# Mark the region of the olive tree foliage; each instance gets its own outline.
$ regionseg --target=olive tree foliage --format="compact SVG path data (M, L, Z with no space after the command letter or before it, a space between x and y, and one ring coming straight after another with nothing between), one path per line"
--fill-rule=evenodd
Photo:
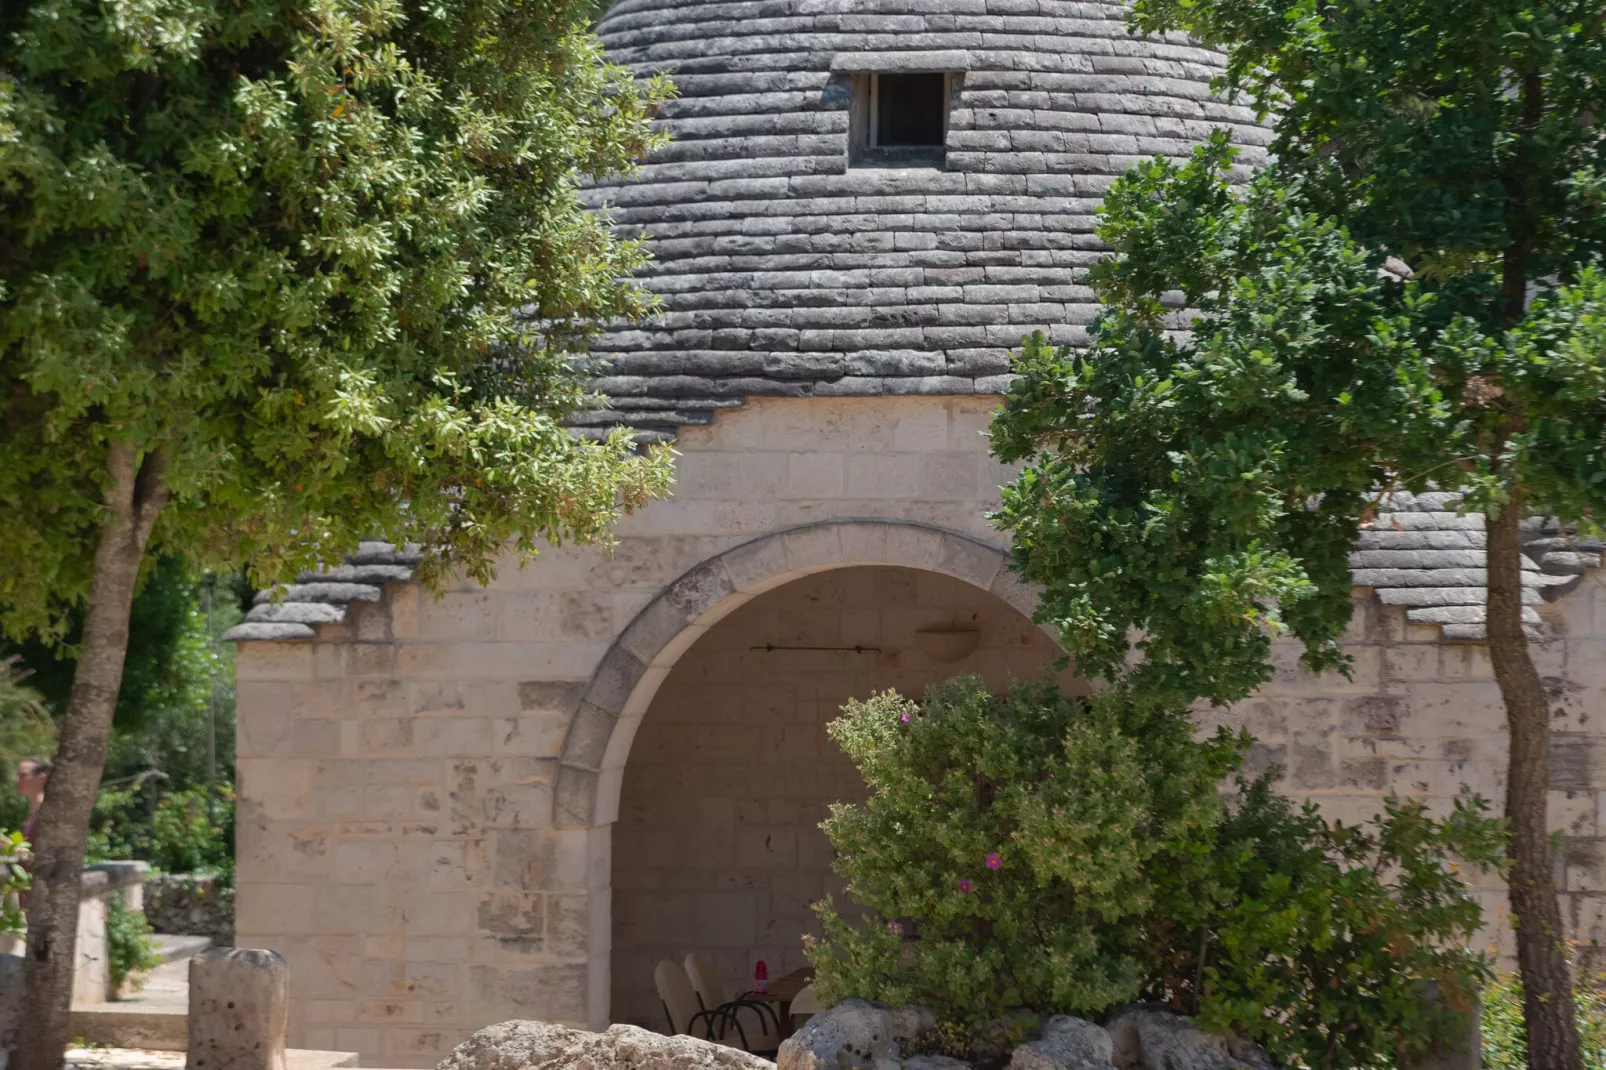
M454 568L484 580L509 544L526 555L548 540L605 538L612 519L665 490L667 457L633 452L626 441L582 442L563 431L564 416L587 402L573 357L605 321L647 313L652 299L627 280L645 254L581 208L576 189L584 178L628 171L654 142L649 120L671 87L604 63L579 0L11 0L0 8L0 626L12 637L60 635L75 604L84 606L73 684L41 823L30 918L27 1068L57 1067L65 1041L79 866L127 642L129 607L142 565L160 552L202 569L248 562L259 587L338 561L363 536L421 544L426 583Z
M1104 309L1083 351L1029 344L1018 365L1024 375L992 432L996 452L1029 465L1007 490L1001 514L1025 576L1047 588L1040 619L1055 623L1082 670L1163 701L1232 703L1269 678L1271 637L1287 631L1302 642L1308 669L1343 669L1338 639L1351 613L1347 554L1386 490L1448 489L1487 518L1487 641L1513 738L1506 810L1531 1066L1579 1066L1545 818L1549 705L1523 630L1519 521L1539 512L1588 529L1606 506L1606 173L1599 116L1606 115L1606 11L1600 4L1521 0L1137 0L1133 19L1139 32L1182 31L1228 55L1220 88L1243 95L1275 123L1271 167L1246 183L1221 136L1184 163L1140 164L1106 198L1099 232L1117 255L1092 273Z

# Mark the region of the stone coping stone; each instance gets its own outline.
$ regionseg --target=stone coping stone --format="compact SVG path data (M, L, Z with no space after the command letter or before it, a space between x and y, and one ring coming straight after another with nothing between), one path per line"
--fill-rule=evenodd
M150 871L149 864L143 861L123 860L96 863L85 868L82 880L82 894L87 895L97 895L114 890L144 883Z

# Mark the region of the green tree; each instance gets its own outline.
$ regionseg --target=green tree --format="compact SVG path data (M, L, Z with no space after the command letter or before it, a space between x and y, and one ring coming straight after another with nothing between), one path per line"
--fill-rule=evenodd
M192 578L179 558L164 557L154 560L144 574L131 606L129 643L115 713L105 776L115 780L157 771L171 789L205 784L208 776L207 719L210 709L216 714L216 771L227 782L233 765L233 645L216 642L218 635L241 619L231 579ZM29 669L28 685L41 695L53 718L63 717L69 700L83 618L82 604L72 608L64 634L50 642L36 638L15 645L16 656ZM212 603L210 635L206 602L209 585ZM0 756L8 753L0 742Z
M1606 510L1606 280L1596 267L1606 243L1606 158L1598 118L1606 112L1606 8L1547 0L1407 0L1136 0L1134 20L1140 32L1181 31L1228 54L1224 89L1245 94L1276 122L1271 166L1247 184L1220 138L1184 165L1142 164L1109 191L1099 233L1118 255L1092 275L1104 308L1083 352L1028 345L1018 368L1025 374L992 432L995 451L1029 466L1007 490L1000 523L1013 530L1021 570L1046 588L1040 619L1056 623L1081 669L1174 703L1238 701L1269 677L1270 635L1285 628L1302 642L1309 669L1343 667L1337 640L1351 612L1346 555L1384 490L1442 488L1487 518L1487 641L1512 736L1506 814L1530 1066L1571 1070L1581 1065L1558 907L1550 871L1546 811L1549 702L1526 645L1519 566L1519 523L1533 512L1588 526ZM1176 319L1178 295L1193 311L1191 325Z
M605 63L575 0L16 0L0 6L0 607L0 624L11 637L61 635L74 605L85 607L72 685L42 819L30 915L24 1070L57 1070L65 1044L80 866L128 646L130 607L142 567L163 554L202 570L249 564L260 587L335 560L369 535L423 546L422 580L435 583L451 566L484 580L507 548L528 555L544 540L604 538L614 518L666 488L667 457L633 452L624 436L595 444L568 435L562 418L587 400L573 357L606 320L646 313L652 299L627 280L644 254L582 208L575 191L582 178L626 171L654 142L649 120L669 87Z

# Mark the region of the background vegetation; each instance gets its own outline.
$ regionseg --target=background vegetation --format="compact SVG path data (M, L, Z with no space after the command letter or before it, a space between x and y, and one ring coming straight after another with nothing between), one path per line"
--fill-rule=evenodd
M252 592L239 575L211 579L210 624L206 578L192 578L176 559L162 559L151 569L133 604L128 662L116 709L105 774L92 821L88 861L139 858L166 872L206 871L232 877L234 722L233 647L215 638L240 619ZM0 695L0 761L5 762L7 781L0 798L0 829L20 828L27 803L10 788L10 773L19 757L53 752L56 722L64 715L74 667L73 648L82 611L76 612L63 643L50 645L37 641L13 645L9 656L12 670L9 699ZM215 716L215 771L209 803L208 710Z

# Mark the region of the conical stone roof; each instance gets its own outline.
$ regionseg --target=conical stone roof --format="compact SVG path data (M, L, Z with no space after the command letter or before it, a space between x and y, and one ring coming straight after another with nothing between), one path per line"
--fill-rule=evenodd
M663 115L674 140L630 180L589 189L592 204L610 207L621 234L648 234L654 259L643 281L663 299L661 319L608 332L594 349L607 362L597 385L615 400L612 412L582 415L592 427L624 422L657 439L747 397L997 393L1005 387L1008 351L1034 328L1077 343L1097 310L1084 271L1101 253L1092 231L1099 195L1112 178L1142 158L1183 155L1215 127L1229 128L1252 166L1269 137L1249 110L1211 98L1208 81L1221 70L1220 56L1178 38L1136 39L1125 29L1123 4L1093 0L618 0L599 28L611 57L642 71L668 71L680 90ZM945 158L934 166L863 166L850 151L854 99L869 72L948 72L951 78Z

